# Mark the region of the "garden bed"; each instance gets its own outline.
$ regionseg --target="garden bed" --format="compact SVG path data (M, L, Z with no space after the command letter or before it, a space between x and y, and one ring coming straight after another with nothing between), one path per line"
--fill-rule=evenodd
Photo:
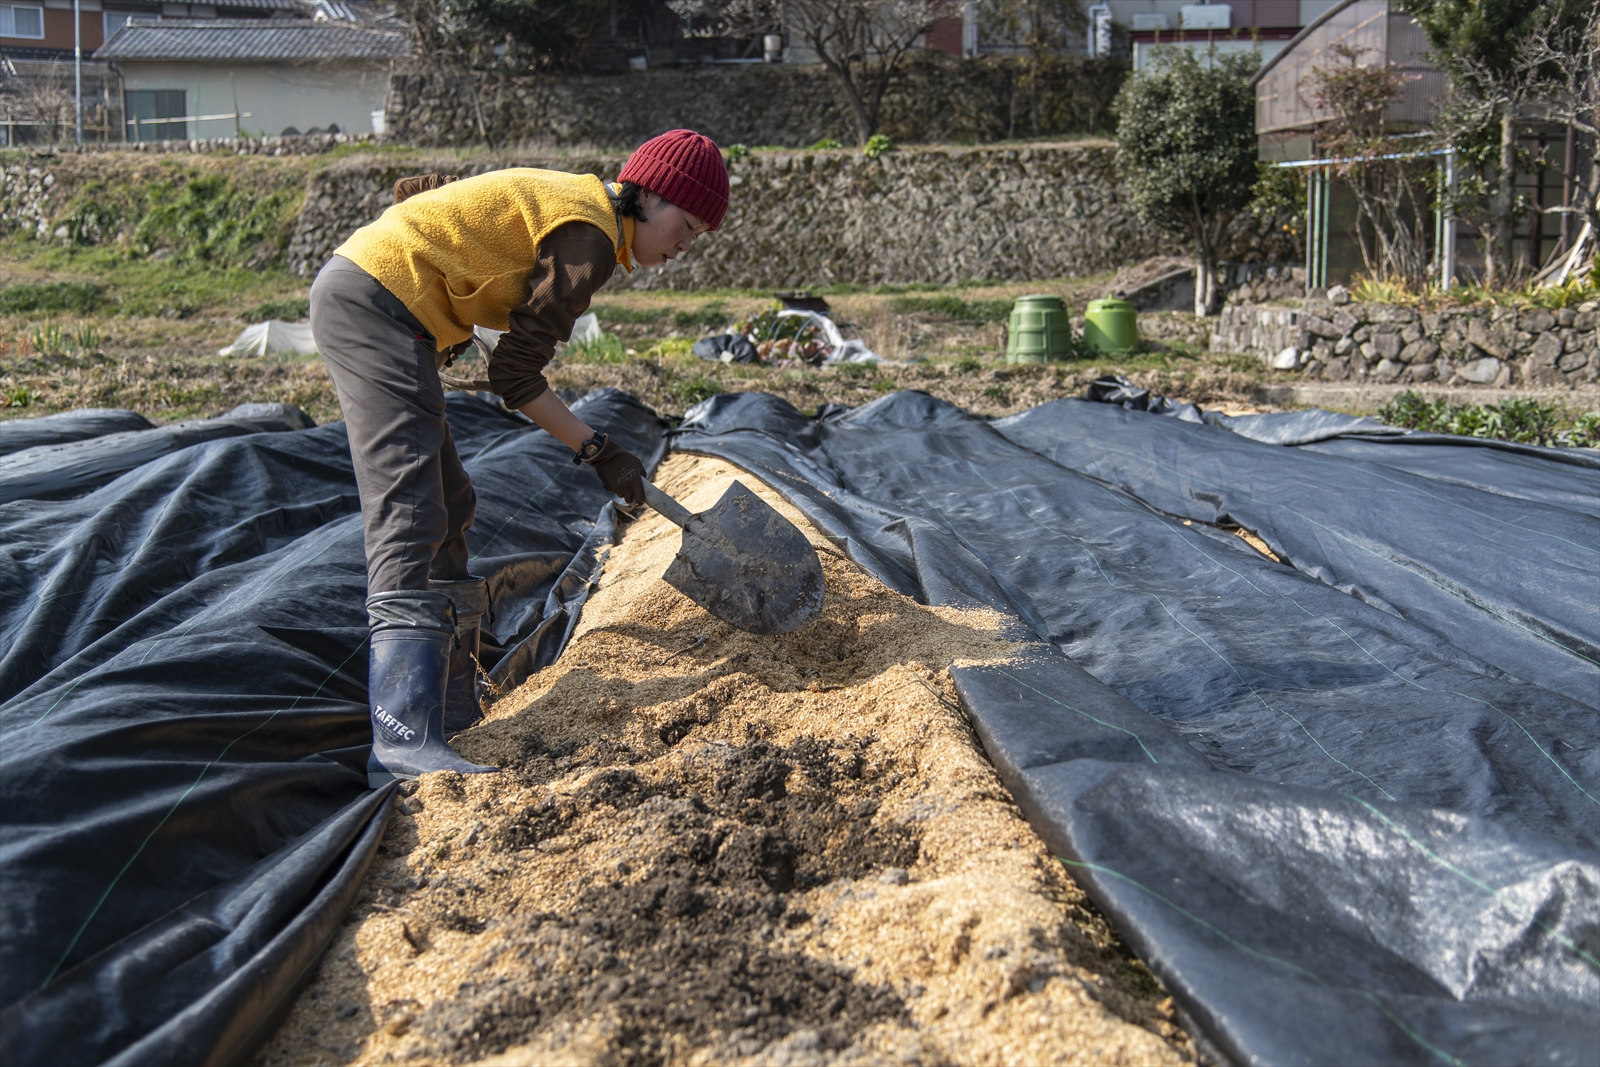
M260 1064L423 1062L1180 1063L1195 1057L1171 1002L1020 817L957 707L946 669L953 661L1004 661L1011 653L996 615L920 607L865 575L765 486L719 461L678 455L659 471L659 483L692 509L710 505L736 475L799 525L819 548L829 589L822 619L791 636L757 637L730 630L658 579L676 548L677 532L656 516L641 518L612 552L573 640L558 662L495 702L487 722L456 740L464 755L506 768L494 776L434 775L405 790L360 903Z

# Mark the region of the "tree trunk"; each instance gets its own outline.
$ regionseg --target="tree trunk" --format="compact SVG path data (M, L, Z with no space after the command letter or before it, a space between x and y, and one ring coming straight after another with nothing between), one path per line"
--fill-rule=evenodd
M875 131L876 114L870 114L866 103L859 89L847 75L839 74L839 79L849 101L856 120L858 133L858 144L863 147Z
M1199 317L1206 317L1212 314L1212 306L1217 286L1216 280L1217 268L1214 254L1207 251L1201 253L1196 259L1194 312Z
M1040 61L1036 52L1030 59L1029 84L1030 124L1032 135L1038 137L1041 133L1041 114L1039 94L1040 68Z
M870 113L860 90L848 67L830 60L822 50L822 43L808 40L808 43L822 56L824 65L834 77L846 96L857 124L859 144L863 146L874 131L876 114Z
M1490 230L1486 244L1485 285L1492 288L1506 286L1512 283L1512 271L1515 221L1513 216L1516 140L1514 107L1508 103L1502 116L1497 176L1487 199Z
M1018 79L1015 70L1007 67L1008 93L1008 114L1006 139L1015 139Z

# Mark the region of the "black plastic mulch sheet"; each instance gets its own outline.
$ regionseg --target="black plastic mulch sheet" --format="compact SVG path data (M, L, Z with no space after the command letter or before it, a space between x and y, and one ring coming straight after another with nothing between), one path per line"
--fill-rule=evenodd
M1245 440L1224 429L1084 402L1055 403L994 425L918 393L902 393L816 421L760 393L718 397L692 411L673 447L728 459L767 480L890 587L932 604L996 606L1030 648L1012 664L956 668L956 686L986 749L1031 821L1216 1046L1239 1063L1597 1063L1600 1051L1600 722L1591 706L1599 675L1563 644L1592 649L1599 628L1593 586L1594 523L1375 465ZM1204 499L1208 521L1225 514L1263 532L1293 563L1275 563L1227 532L1175 516ZM1471 583L1451 607L1417 571L1444 585Z
M1009 439L1080 473L1118 487L1154 508L1183 519L1236 524L1257 533L1275 552L1309 575L1424 627L1507 673L1600 709L1600 525L1592 514L1551 502L1549 490L1565 485L1564 497L1600 497L1600 467L1542 459L1538 455L1470 445L1398 444L1407 437L1338 443L1407 454L1443 447L1470 453L1458 479L1450 481L1320 451L1268 447L1212 427L1081 401L1064 399L998 422L995 427ZM1484 492L1473 481L1503 485L1503 492ZM1521 468L1532 466L1543 476L1529 477ZM1449 458L1433 465L1448 472Z
M392 791L367 791L365 571L357 497L342 423L312 429L222 439L165 455L76 500L0 505L0 1032L0 1060L8 1064L225 1063L246 1058L267 1038L326 946L362 881L385 825ZM449 396L448 418L478 494L477 523L468 536L476 573L489 577L493 606L484 656L506 680L508 665L547 663L566 634L616 522L609 495L566 449L522 418L469 395ZM664 447L657 417L629 397L605 390L575 408L652 463Z
M103 436L112 433L153 429L153 425L144 417L128 410L90 408L28 418L21 418L0 422L0 457L33 447L60 444Z
M257 433L299 430L315 426L307 414L293 405L273 403L246 403L215 419L181 421L154 428L102 433L55 443L41 444L0 457L0 505L23 499L60 499L81 495L157 458L208 441ZM64 420L57 427L80 431L97 428L108 420L104 419L73 423L58 415L48 418Z

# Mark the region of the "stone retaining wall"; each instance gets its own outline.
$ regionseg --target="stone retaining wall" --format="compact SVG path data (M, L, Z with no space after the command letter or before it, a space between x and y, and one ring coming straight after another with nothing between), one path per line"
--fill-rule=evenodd
M1232 264L1227 276L1228 293L1227 304L1256 304L1272 301L1298 299L1304 297L1306 291L1304 266L1280 266L1265 264Z
M645 289L770 288L855 284L1045 279L1109 271L1171 249L1174 240L1135 221L1113 169L1114 146L1105 141L1050 146L909 149L870 159L857 151L758 152L732 163L733 201L722 228L665 268L614 277L612 287ZM387 207L395 179L430 168L426 160L397 164L380 156L342 161L312 175L303 211L289 247L287 263L302 276L313 273L340 242ZM478 174L508 166L542 166L614 177L624 156L559 159L438 160L438 168ZM1247 219L1237 232L1235 259L1258 261L1284 255L1273 223Z
M373 144L378 139L372 134L341 134L222 138L124 143L116 142L25 146L21 149L39 161L54 156L110 153L129 153L137 155L183 154L187 155L221 153L236 155L258 155L273 156L325 154L345 145Z
M830 137L852 145L856 139L856 121L834 78L821 65L704 64L601 75L501 75L423 71L394 75L386 103L386 139L422 146L490 145L501 148L527 144L631 148L657 133L676 127L695 128L725 147L732 144L802 147ZM1014 59L957 60L938 52L917 52L908 58L901 77L884 97L879 130L902 143L972 143L1027 136L1099 133L1113 129L1109 106L1129 70L1126 60L1065 57L1047 64L1040 76L1042 128L1032 130L1025 63Z
M1299 308L1245 305L1226 307L1212 330L1211 350L1254 353L1279 369L1300 369L1312 380L1536 386L1578 388L1600 382L1596 327L1600 320L1600 302L1565 309L1468 307L1421 312L1407 307L1353 302L1336 292L1333 300L1312 301Z

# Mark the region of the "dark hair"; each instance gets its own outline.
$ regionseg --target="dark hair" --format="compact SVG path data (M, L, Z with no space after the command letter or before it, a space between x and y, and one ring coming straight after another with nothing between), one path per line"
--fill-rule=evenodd
M640 201L641 195L647 191L634 182L621 182L621 192L613 197L615 208L620 216L631 217L640 222L648 222Z

